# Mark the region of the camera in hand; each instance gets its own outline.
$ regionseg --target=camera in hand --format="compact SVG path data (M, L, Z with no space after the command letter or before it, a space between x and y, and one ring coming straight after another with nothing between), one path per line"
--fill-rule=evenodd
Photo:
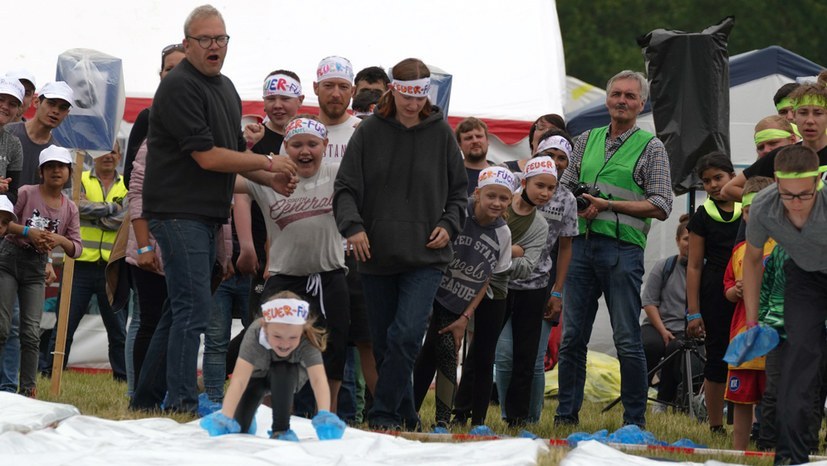
M579 183L572 193L576 199L576 203L578 212L583 211L591 205L591 202L587 199L583 197L583 194L588 194L594 197L600 197L602 193L597 186L590 186L585 183Z

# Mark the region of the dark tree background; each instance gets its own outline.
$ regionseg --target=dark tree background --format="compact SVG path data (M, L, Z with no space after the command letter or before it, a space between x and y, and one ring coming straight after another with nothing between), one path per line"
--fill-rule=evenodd
M623 69L644 70L642 53L636 42L636 38L658 28L695 32L699 32L730 15L735 16L735 26L729 38L729 54L733 55L773 45L778 45L822 65L827 65L827 49L820 24L827 16L827 1L821 0L780 1L776 0L596 0L557 0L557 7L564 46L567 74L603 88L609 77Z

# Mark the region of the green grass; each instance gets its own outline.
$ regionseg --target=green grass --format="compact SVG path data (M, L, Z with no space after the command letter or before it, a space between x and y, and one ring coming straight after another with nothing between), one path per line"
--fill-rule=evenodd
M75 405L82 414L117 420L164 416L183 422L193 421L194 417L182 414L170 415L158 412L135 412L129 410L125 384L113 381L108 374L86 374L69 371L64 374L62 382L62 394L56 398L50 394L50 380L38 379L38 399ZM602 429L615 430L621 426L622 407L617 406L604 415L600 412L605 404L585 402L580 415L581 423L577 428L553 426L552 419L557 403L555 399L547 399L541 423L528 427L530 431L543 438L565 438L574 431L594 432ZM714 449L731 449L731 437L713 436L706 425L695 421L685 415L672 413L654 414L648 413L647 418L647 428L660 440L671 442L685 437ZM644 456L702 463L709 459L732 463L752 465L771 465L772 459L720 456L681 455L647 451ZM491 406L488 415L488 425L496 432L515 436L518 430L509 428L499 417L499 406ZM426 399L421 411L425 432L430 431L434 417L434 398L431 392ZM556 465L564 458L569 449L563 448L551 448L549 452L539 458L539 465ZM458 433L466 433L468 429L458 427L453 430Z

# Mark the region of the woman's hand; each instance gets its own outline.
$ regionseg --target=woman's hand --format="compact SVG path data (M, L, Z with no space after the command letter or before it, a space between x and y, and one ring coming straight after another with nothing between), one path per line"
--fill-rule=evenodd
M461 345L469 319L462 315L461 315L455 321L437 332L441 335L447 333L451 333L455 344L455 352L459 352Z
M363 230L347 238L346 252L348 255L352 252L355 256L356 260L360 262L367 262L370 258L370 244L367 235Z
M138 267L144 270L158 274L161 274L160 264L154 249L137 255L137 263Z
M448 245L450 240L450 236L446 230L443 227L437 226L432 232L429 238L430 241L426 244L426 247L432 249L439 249L443 248Z

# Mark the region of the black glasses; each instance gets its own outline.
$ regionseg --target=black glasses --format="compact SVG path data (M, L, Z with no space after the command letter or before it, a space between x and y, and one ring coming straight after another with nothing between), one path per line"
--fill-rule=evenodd
M209 49L214 41L218 47L223 48L227 46L229 41L230 37L229 35L220 35L212 37L206 36L201 37L185 36L189 39L197 41L200 47L204 49Z
M800 194L783 193L779 189L778 194L781 200L791 201L797 198L802 201L810 200L815 196L816 190L810 192L798 193Z

